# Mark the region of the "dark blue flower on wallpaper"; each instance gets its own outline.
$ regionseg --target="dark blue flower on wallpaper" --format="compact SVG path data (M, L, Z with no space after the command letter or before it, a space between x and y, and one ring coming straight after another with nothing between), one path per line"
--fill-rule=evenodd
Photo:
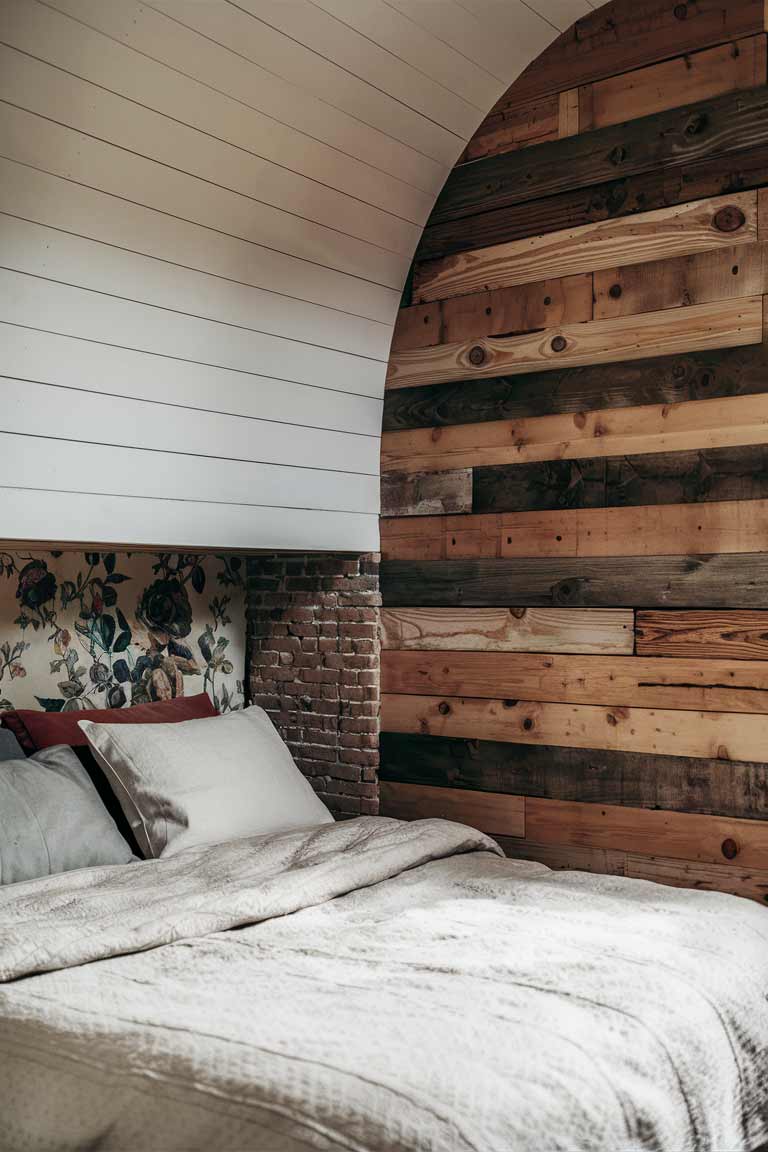
M171 578L157 579L143 591L136 614L138 620L153 634L178 639L188 635L192 627L192 611L186 588L179 580Z
M23 606L31 610L38 610L44 605L54 599L57 591L56 577L49 571L44 560L32 559L20 570L16 596Z

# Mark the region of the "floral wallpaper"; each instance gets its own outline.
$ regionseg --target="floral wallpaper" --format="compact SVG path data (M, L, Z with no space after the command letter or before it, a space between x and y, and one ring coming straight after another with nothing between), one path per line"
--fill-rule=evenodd
M238 556L96 552L4 552L0 547L0 710L27 707L55 711L124 706L207 691L221 712L242 707L245 664L245 613L244 564Z

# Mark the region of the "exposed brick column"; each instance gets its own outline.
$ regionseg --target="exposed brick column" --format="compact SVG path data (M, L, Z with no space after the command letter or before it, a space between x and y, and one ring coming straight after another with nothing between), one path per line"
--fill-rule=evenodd
M378 741L380 690L380 654L378 624L380 603L377 553L360 556L282 554L250 557L247 563L250 700L266 709L288 745L298 765L336 816L378 813Z

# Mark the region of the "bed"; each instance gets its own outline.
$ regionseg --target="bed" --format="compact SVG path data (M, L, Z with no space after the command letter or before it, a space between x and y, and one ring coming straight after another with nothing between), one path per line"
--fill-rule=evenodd
M539 864L508 860L487 836L452 822L364 818L190 848L164 859L81 869L0 888L0 1148L5 1152L72 1152L86 1149L164 1152L298 1152L305 1149L449 1152L620 1152L755 1152L768 1143L768 911L753 902L716 893L687 891L619 877L553 872Z

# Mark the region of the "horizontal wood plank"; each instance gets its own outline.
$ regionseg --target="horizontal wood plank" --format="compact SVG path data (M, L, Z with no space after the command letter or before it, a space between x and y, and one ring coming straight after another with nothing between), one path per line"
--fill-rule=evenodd
M717 865L768 870L768 824L761 821L743 821L723 817L575 803L554 800L526 799L525 808L526 835L531 841L624 851L646 855L655 855ZM735 849L735 854L730 861L727 854Z
M765 444L768 440L768 393L751 396L741 396L673 404L652 405L545 416L383 433L381 463L382 471L441 471L453 468L478 467L546 461L579 459Z
M759 608L768 603L768 553L655 557L477 559L433 561L382 561L380 572L381 590L385 605L460 606L493 607L503 604L526 606Z
M415 265L413 287L414 300L422 303L565 276L661 260L753 244L758 236L757 192L747 191L728 196L709 198L570 228L491 245Z
M727 865L667 858L660 856L646 856L634 852L625 854L624 874L629 877L672 886L708 891L719 891L765 903L768 899L768 860L764 860L762 868L746 868Z
M743 447L561 461L473 469L472 509L477 513L693 503L762 499L768 498L768 445ZM431 473L436 477L453 473Z
M381 521L381 552L386 560L431 560L473 558L674 556L684 550L691 556L719 553L765 553L768 549L768 500L754 500L614 508L567 509L563 511L492 513L461 516L424 517L417 520L406 518L386 518Z
M521 104L509 101L513 86L497 103L481 124L468 143L461 162L468 162L558 138L560 134L560 112L558 95L553 93L541 99Z
M765 754L768 725L767 715L658 709L447 696L382 693L382 731L471 739L482 731L484 739L521 744L534 744L589 749L603 749L679 757L755 761Z
M525 835L524 806L526 801L521 797L480 792L475 793L447 788L432 788L427 786L382 782L380 790L380 815L406 820L440 818L466 824L492 835L496 833L512 837Z
M536 843L524 838L517 839L513 838L496 837L497 841L507 857L541 864L552 870L575 870L607 875L625 875L626 854L618 850L610 851L579 846Z
M765 820L768 813L768 767L765 763L657 755L607 749L588 749L510 743L480 739L454 739L446 737L384 732L381 737L381 779L419 784L583 802L695 812Z
M713 712L768 713L768 662L759 660L730 660L714 658L656 657L491 651L433 651L387 650L382 653L381 670L382 691L388 693L485 698L626 706Z
M385 516L412 516L470 512L472 508L472 474L470 468L445 472L419 472L415 473L389 472L382 475L381 486L381 513Z
M521 608L456 609L408 607L382 609L380 617L381 640L384 649L399 650L545 652L628 655L634 651L634 615L630 609L551 609Z
M742 660L768 660L768 611L747 611L739 610L716 612L690 610L685 611L643 610L637 613L636 628L637 653L641 656L660 657L720 658Z

